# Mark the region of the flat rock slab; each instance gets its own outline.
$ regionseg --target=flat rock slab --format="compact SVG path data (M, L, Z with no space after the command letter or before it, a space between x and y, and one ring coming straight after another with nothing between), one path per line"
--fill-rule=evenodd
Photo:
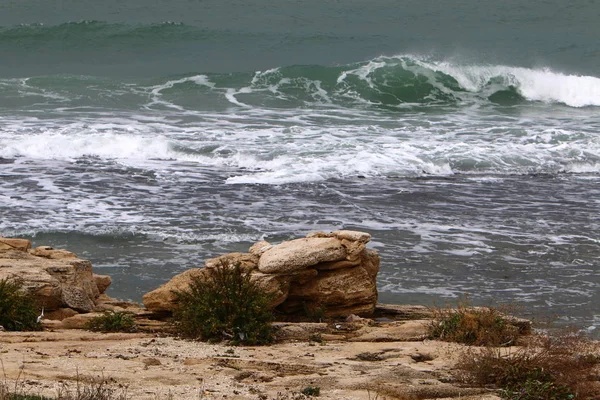
M324 335L321 343L305 339L259 347L231 346L223 344L212 344L142 333L125 333L103 334L76 330L59 330L55 332L4 332L0 337L3 366L3 380L10 388L17 380L25 392L56 398L56 382L63 381L75 388L78 377L86 383L95 378L103 380L104 388L115 391L113 398L117 398L122 392L120 388L126 388L126 397L138 400L151 400L171 398L179 400L216 399L239 400L264 398L273 399L307 398L299 394L306 386L318 386L320 390L319 400L337 400L400 399L404 398L464 400L500 400L485 390L453 385L447 378L464 346L435 341L399 342L394 343L327 341ZM303 324L298 330L307 333L321 333L325 324ZM416 353L429 355L432 361L416 362L410 356ZM356 356L361 354L383 355L379 360Z
M431 320L416 320L414 321L398 322L387 324L381 327L366 326L355 332L356 336L349 339L349 341L356 342L389 342L412 341L419 341L425 339L427 336L427 327Z
M347 254L345 248L337 238L327 238L315 237L313 238L304 238L288 241L272 247L264 252L259 261L259 270L264 273L287 273L303 269L325 262L339 261L345 259Z
M5 251L10 251L14 250L19 251L28 251L31 247L31 242L26 239L12 238L8 238L0 237L0 252Z

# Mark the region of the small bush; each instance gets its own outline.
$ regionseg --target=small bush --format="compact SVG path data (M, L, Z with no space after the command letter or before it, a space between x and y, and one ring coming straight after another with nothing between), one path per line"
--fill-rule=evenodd
M307 386L309 387L305 387L301 392L303 394L308 397L316 396L314 397L316 397L320 395L320 388L316 386Z
M311 342L315 342L321 344L325 344L325 340L323 338L321 333L314 333L309 336L309 343Z
M11 331L30 331L41 330L41 324L36 321L39 313L33 297L23 289L23 282L20 280L1 279L0 282L0 324L5 329Z
M102 315L93 318L85 324L85 329L97 332L134 332L136 329L134 314L130 312L120 311L104 311Z
M583 336L575 334L565 334L554 337L535 335L522 347L516 350L498 348L468 349L463 353L457 366L455 376L459 381L480 386L494 386L500 388L502 397L511 400L549 400L594 399L600 398L600 385L598 381L600 344L589 340Z
M273 336L272 328L273 314L269 307L271 297L251 281L250 273L243 273L238 265L229 265L223 262L214 268L206 280L194 279L187 291L175 292L179 306L174 313L174 330L186 338L218 341L223 340L230 340L232 344L245 344L254 345L271 343Z
M434 317L428 328L429 338L478 346L503 346L514 345L522 332L519 328L513 325L503 312L495 308L473 308L466 302L460 302L457 308L437 308L433 309Z

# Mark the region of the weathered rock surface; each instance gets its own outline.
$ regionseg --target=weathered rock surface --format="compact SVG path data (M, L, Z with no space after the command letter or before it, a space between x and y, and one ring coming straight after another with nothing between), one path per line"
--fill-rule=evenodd
M266 250L270 249L273 246L268 242L263 240L256 243L249 248L249 252L252 254L259 256L263 254Z
M47 258L52 259L77 258L75 254L66 250L55 249L50 246L40 246L33 249L28 252L35 256Z
M177 305L176 300L176 292L187 289L194 279L207 279L210 269L206 268L195 268L186 271L173 277L170 281L162 285L158 288L150 292L146 293L143 297L144 306L149 310L155 312L174 311Z
M52 331L36 332L4 332L0 334L3 368L3 383L10 387L17 382L20 391L50 398L56 397L56 382L71 383L83 378L86 382L101 382L114 396L145 400L172 398L179 400L216 399L238 400L266 398L271 399L308 398L299 392L308 386L320 387L319 400L417 399L430 400L500 400L490 388L472 389L452 378L459 372L454 368L467 346L419 338L416 324L387 322L368 319L361 325L338 323L276 323L277 344L266 347L239 346L233 347L226 343L216 344L183 340L174 337L140 331L135 333L96 333L52 326ZM74 317L63 324L73 327L80 325L83 321ZM364 341L356 340L367 328L371 329ZM387 333L377 336L377 328ZM405 341L413 336L418 340Z
M93 278L98 288L99 293L101 294L105 292L112 282L112 278L110 276L97 274L93 273Z
M90 261L78 258L75 254L64 250L56 250L48 246L44 246L31 249L31 241L23 239L0 238L0 279L18 279L22 281L25 289L34 295L40 305L48 312L55 310L67 308L80 312L88 312L93 311L98 297L110 284L110 277L94 275Z
M258 264L259 256L249 253L242 253L236 252L223 255L222 256L207 260L205 263L205 268L214 268L220 265L227 266L234 265L238 265L243 272L249 272L258 268Z
M329 271L321 271L316 278L303 284L295 284L291 286L288 298L280 308L287 313L299 313L306 309L312 310L322 308L324 315L370 314L374 311L377 299L376 283L362 266Z
M185 289L191 282L193 278L207 279L212 269L219 265L224 266L238 265L244 273L251 273L251 279L274 297L270 307L275 307L282 312L292 314L304 314L313 310L318 310L327 316L368 315L373 313L377 300L376 276L379 269L379 256L376 251L365 249L370 237L368 233L344 230L330 233L318 232L310 234L305 238L297 239L273 245L263 240L250 247L249 253L231 253L205 261L206 268L189 270L174 277L171 281L148 293L143 298L144 304L148 310L159 313L174 310L177 306L173 291Z
M31 247L31 241L24 239L12 238L8 238L0 237L0 252L3 251L15 250L16 251L28 251Z
M324 262L339 261L345 259L346 255L346 251L341 242L335 238L301 238L282 243L272 247L263 253L260 258L258 267L261 272L266 273L285 273L303 269Z

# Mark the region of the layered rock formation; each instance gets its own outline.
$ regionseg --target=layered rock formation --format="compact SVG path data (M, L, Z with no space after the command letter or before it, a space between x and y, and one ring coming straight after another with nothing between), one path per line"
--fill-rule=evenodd
M107 288L111 282L111 277L93 274L90 261L78 258L75 254L65 250L56 250L48 246L43 246L32 249L30 240L6 238L0 237L0 279L18 279L22 281L24 288L34 295L40 306L44 308L47 313L57 310L71 309L77 312L90 312L94 310L98 298Z
M376 251L367 249L366 244L371 240L368 233L343 230L329 233L319 232L310 234L306 237L273 245L265 241L258 242L249 248L249 253L230 253L205 262L205 268L192 269L176 276L170 281L144 296L143 301L147 309L157 313L173 311L177 306L175 292L186 289L194 278L207 279L216 265L239 265L243 271L251 273L251 279L267 292L273 294L271 306L282 312L289 314L300 314L317 310L327 316L368 315L374 311L377 300L376 275L379 269L379 256Z

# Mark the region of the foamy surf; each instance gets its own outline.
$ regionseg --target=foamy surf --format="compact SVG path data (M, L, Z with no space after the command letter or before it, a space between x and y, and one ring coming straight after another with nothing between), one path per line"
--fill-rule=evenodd
M559 103L573 107L600 106L600 78L592 76L586 76L566 74L553 71L549 68L532 69L499 65L463 65L446 62L429 62L417 61L423 67L442 72L452 77L466 90L479 93L485 93L489 85L496 84L505 89L513 87L528 101L539 101L547 103Z
M43 162L48 159L72 162L88 158L158 172L177 168L184 162L187 169L226 169L230 175L223 180L231 184L280 184L324 181L334 179L441 177L462 174L484 176L573 173L578 174L597 174L600 163L600 141L597 136L595 113L588 115L587 123L556 128L563 117L539 112L537 120L508 113L500 121L479 116L477 110L459 110L448 115L426 114L400 116L387 111L357 114L350 118L347 110L305 109L290 113L266 109L245 108L226 113L183 114L190 121L182 123L172 117L174 110L146 110L116 117L107 112L94 114L87 123L73 123L60 112L55 118L47 120L8 118L0 129L0 158L25 162Z

